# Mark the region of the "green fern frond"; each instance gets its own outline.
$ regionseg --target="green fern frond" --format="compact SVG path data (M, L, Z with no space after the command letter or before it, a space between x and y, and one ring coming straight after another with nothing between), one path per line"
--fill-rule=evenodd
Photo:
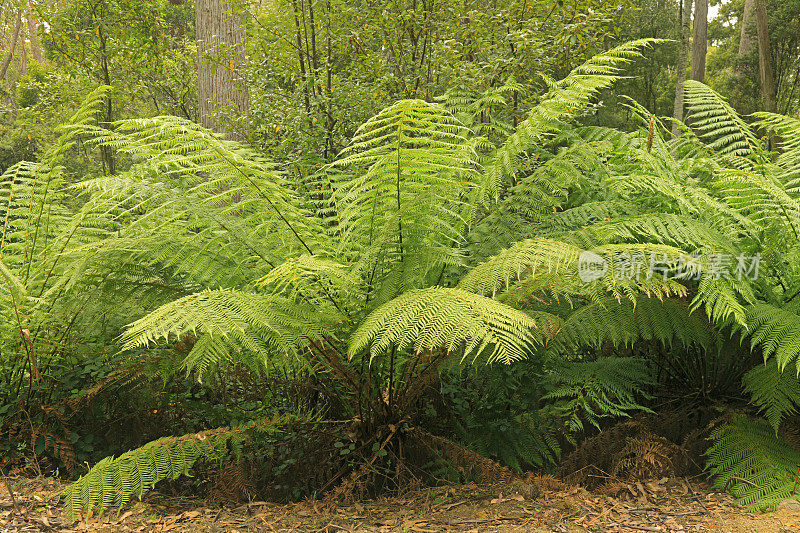
M525 277L534 277L539 273L546 273L563 271L577 264L577 260L582 250L569 244L549 239L535 238L519 242L506 249L474 268L464 276L457 286L463 290L485 295L494 295Z
M689 110L688 119L692 126L700 132L700 137L706 140L710 148L723 156L730 156L730 160L736 162L738 166L747 166L743 159L754 156L759 150L759 141L749 127L724 98L715 91L703 83L692 80L687 80L685 86L685 93L686 103Z
M576 346L588 346L598 348L608 341L617 346L629 345L638 340L656 340L668 346L679 345L685 346L696 345L707 347L711 345L713 337L709 324L690 312L686 304L680 300L668 299L663 301L649 298L639 298L635 305L628 300L619 301L615 299L594 302L578 309L565 319L559 332L550 345L550 350L565 352Z
M778 179L773 173L769 173L753 171L744 171L732 169L728 169L718 172L718 178L714 188L715 192L724 200L726 204L751 221L757 223L761 227L769 226L773 223L780 223L785 224L792 228L800 228L800 203Z
M265 360L278 354L286 356L295 354L311 340L322 338L325 326L338 320L330 313L321 313L275 295L268 296L232 290L206 290L174 301L159 308L130 325L121 338L123 350L144 347L163 339L180 338L186 334L203 335L185 361L188 368L202 371L226 358L232 349L243 348L257 354Z
M654 383L651 372L644 361L635 358L609 357L594 361L576 362L564 362L557 365L549 376L551 391L542 398L552 403L544 412L559 417L570 433L575 434L584 430L584 420L599 429L601 420L607 417L629 417L631 412L638 411L653 412L638 402L651 397L643 390Z
M257 281L257 286L263 288L271 286L273 294L282 294L291 299L298 297L310 303L317 305L328 305L332 303L338 308L337 301L346 301L352 298L353 294L363 293L362 280L345 265L334 260L305 255L295 258L289 259L273 269L265 276Z
M784 371L787 365L794 362L797 368L798 373L800 373L800 361L798 357L800 353L800 317L791 311L763 303L758 303L746 308L747 334L748 332L752 348L761 347L766 362L770 357L774 357L780 371Z
M177 437L166 437L150 442L139 448L126 452L117 458L107 457L90 469L88 473L67 487L63 493L68 516L75 518L86 512L95 511L99 514L111 508L121 509L134 496L140 498L161 480L173 480L189 474L194 464L201 460L220 461L234 452L251 432L275 433L292 420L288 417L279 417L274 419L254 422L236 428L223 428Z
M743 377L744 388L751 396L751 400L763 413L765 417L777 434L782 419L786 416L790 416L797 413L800 405L800 381L794 373L782 371L778 368L777 362L773 358L763 365L759 365L746 373Z
M708 318L714 323L721 325L727 323L732 317L739 326L747 327L747 312L745 308L745 303L751 303L756 299L747 280L739 280L735 283L730 279L722 278L716 279L710 276L701 278L697 288L697 293L692 302L691 311L704 307Z
M603 220L587 226L562 238L578 246L591 248L608 243L625 243L648 242L667 245L691 252L702 250L721 250L729 254L738 255L738 249L731 240L703 221L676 214L659 212L655 213L620 217L609 220Z
M796 189L800 178L800 119L778 114L766 112L757 112L752 115L757 119L754 125L768 131L774 131L782 149L777 159L777 164L782 168L781 181L791 188Z
M715 490L730 488L738 503L745 505L752 511L766 511L774 509L781 501L796 495L797 468L800 463L800 453L785 441L776 435L772 427L764 421L757 421L738 416L732 422L717 429L710 435L714 443L707 452L707 463L714 481Z
M634 59L640 57L642 49L662 41L655 39L643 39L629 42L595 56L576 68L563 80L551 83L550 89L539 104L531 110L527 118L518 125L517 129L496 152L491 162L487 165L486 180L486 189L487 197L496 197L503 181L513 177L518 173L520 155L529 150L542 140L544 136L552 132L569 119L581 113L599 91L610 86L618 79L620 67Z
M559 234L570 231L574 231L585 226L604 221L613 221L623 217L627 217L640 214L640 210L633 203L622 200L599 200L585 203L553 214L547 221L550 228Z
M351 171L339 175L340 180L334 183L334 198L339 215L337 234L340 239L339 253L357 256L372 264L364 267L381 275L392 269L386 265L398 260L416 265L424 271L438 265L454 244L462 241L464 231L471 218L471 206L466 200L477 188L479 163L468 137L469 130L441 106L418 100L403 100L383 110L360 127L350 145L332 165Z
M428 350L443 349L451 353L464 346L462 361L471 356L474 361L488 350L487 362L499 361L507 364L513 361L525 358L531 346L537 340L534 334L535 322L531 317L497 301L459 289L433 287L407 292L373 311L351 336L348 353L351 358L369 348L372 357L385 353L391 346L396 346L401 350L410 350L418 354Z

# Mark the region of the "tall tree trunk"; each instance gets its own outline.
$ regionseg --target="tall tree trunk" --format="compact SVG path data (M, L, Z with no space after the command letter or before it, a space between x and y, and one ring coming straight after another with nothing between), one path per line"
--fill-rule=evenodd
M7 72L14 55L22 26L22 11L20 8L17 12L14 26L8 49L4 58L3 62L0 66L0 78L7 82L8 82L7 76Z
M100 67L103 84L108 86L112 85L108 60L107 36L102 25L98 25L97 30L100 46ZM102 146L101 153L104 169L107 174L112 175L116 173L114 154L110 147ZM106 102L105 117L105 121L108 125L113 122L113 106L111 94L109 95ZM101 11L105 15L105 9ZM105 5L101 6L105 8Z
M676 68L676 91L675 95L673 117L679 121L683 121L684 101L684 88L686 77L686 72L688 59L690 19L692 4L692 0L683 0L682 4L679 4L677 23L679 32L678 54ZM672 134L676 137L679 133L679 128L677 124L673 122L672 129Z
M249 108L249 98L244 75L246 63L246 33L242 15L237 1L215 0L195 0L196 38L197 42L199 117L200 124L217 132L227 134L230 138L241 140L243 132L228 132L215 114L219 110L229 110L240 116L246 116Z
M739 62L741 67L742 60L751 54L755 49L756 43L755 32L753 26L755 19L755 10L756 0L745 0L743 16L741 23L740 36L738 55Z
M706 67L707 45L708 15L708 0L696 0L695 7L693 29L692 50L691 71L690 78L700 82L704 82L705 71Z
M26 14L29 38L31 46L31 55L33 60L40 64L42 63L43 57L38 31L38 22L32 10L29 10Z
M28 59L27 46L24 29L21 33L20 44L20 74L24 75L28 74Z
M766 111L772 112L776 112L776 89L771 57L769 32L768 23L768 15L766 9L766 0L756 0L756 13L759 67L761 94L763 106Z

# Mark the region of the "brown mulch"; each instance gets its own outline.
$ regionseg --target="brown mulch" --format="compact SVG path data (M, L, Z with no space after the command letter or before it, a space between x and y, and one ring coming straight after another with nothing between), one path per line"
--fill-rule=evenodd
M121 513L111 512L101 516L86 516L80 521L67 521L59 500L59 493L65 484L51 479L7 479L7 485L0 483L0 531L12 533L57 532L212 532L241 533L254 531L353 532L417 532L470 531L570 532L711 531L736 533L755 532L786 533L800 530L800 505L764 514L752 514L733 504L729 495L712 492L700 479L674 478L631 483L613 481L591 493L581 487L567 486L550 477L534 477L531 484L521 482L493 485L466 485L412 490L401 496L381 498L345 506L323 501L309 501L292 504L261 502L213 506L202 500L170 497L153 493L123 509ZM7 491L10 486L14 495L13 502Z

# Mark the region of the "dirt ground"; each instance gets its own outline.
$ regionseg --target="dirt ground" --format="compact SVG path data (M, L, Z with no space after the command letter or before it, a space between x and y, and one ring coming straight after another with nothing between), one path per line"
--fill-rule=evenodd
M343 505L313 501L285 505L255 501L247 504L211 505L201 500L170 497L153 493L117 512L87 517L80 521L68 521L58 500L63 483L47 479L8 479L14 494L13 502L4 485L0 498L0 532L213 532L240 533L256 531L351 532L436 532L449 531L472 532L573 532L708 531L732 533L759 532L787 533L800 530L800 506L787 501L778 511L754 515L734 505L728 495L713 492L699 479L673 478L628 484L615 483L593 493L579 487L568 487L549 477L532 478L533 485L522 482L499 485L467 485L416 490L401 496Z

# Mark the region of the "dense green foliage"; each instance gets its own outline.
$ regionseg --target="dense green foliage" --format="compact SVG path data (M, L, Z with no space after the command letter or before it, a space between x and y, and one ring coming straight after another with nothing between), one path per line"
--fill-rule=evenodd
M710 29L713 40L706 83L685 82L686 118L670 134L674 76L674 14L657 2L449 2L273 2L266 6L247 5L247 84L252 108L245 117L220 108L220 121L240 142L198 125L193 7L188 2L74 1L30 4L25 18L46 21L35 29L43 56L41 64L14 56L3 91L0 161L0 471L68 475L74 482L65 493L70 514L120 507L162 482L234 463L251 465L264 494L278 498L364 496L418 481L465 480L554 467L581 443L618 422L664 410L714 406L720 416L708 430L707 468L717 485L754 509L769 509L795 494L799 452L794 441L800 397L800 256L800 120L795 119L798 33L795 14L772 26L780 114L759 111L758 89L735 81L759 59L736 56L742 1L724 3ZM787 8L782 0L769 1L776 14Z

